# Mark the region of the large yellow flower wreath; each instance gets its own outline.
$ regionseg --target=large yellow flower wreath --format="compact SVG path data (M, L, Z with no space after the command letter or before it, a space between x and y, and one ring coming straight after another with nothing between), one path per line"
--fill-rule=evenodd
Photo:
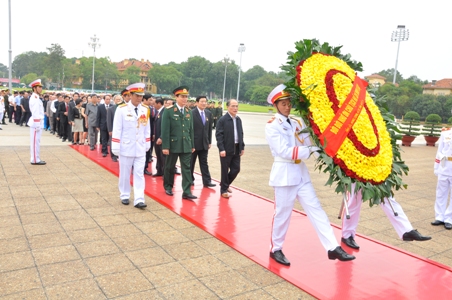
M334 157L335 162L344 170L347 176L356 178L361 181L370 181L377 184L382 182L391 174L392 160L392 153L391 140L385 124L379 110L368 93L366 93L365 104L351 130ZM334 56L317 53L304 61L299 70L298 80L302 91L310 91L309 95L310 103L309 109L311 123L316 134L321 135L336 115L338 108L342 106L345 100L350 93L355 79L355 71L348 66L344 61Z
M293 104L305 120L311 124L311 134L316 144L323 149L317 159L317 168L330 175L327 184L336 183L336 192L342 193L350 189L352 183L356 183L356 190L363 190L363 200L370 200L370 205L377 204L393 194L393 190L397 190L406 186L400 177L408 172L408 168L401 159L399 148L396 142L400 137L394 117L389 113L383 100L379 99L374 101L365 89L367 84L356 75L355 71L362 71L361 63L351 60L349 55L340 54L340 47L331 47L328 43L321 44L316 40L304 40L296 43L296 51L288 53L288 62L282 68L291 79L285 84L292 97ZM336 136L328 133L339 131L344 133L342 139L333 140ZM359 97L354 97L354 91L360 90ZM330 144L336 144L335 151L331 150ZM353 107L355 113L350 113L349 107ZM359 99L357 106L353 101ZM336 127L332 124L344 125Z

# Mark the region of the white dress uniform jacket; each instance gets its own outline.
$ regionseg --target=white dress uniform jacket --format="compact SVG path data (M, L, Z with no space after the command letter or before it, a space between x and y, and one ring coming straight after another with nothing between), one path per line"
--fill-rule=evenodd
M43 103L36 93L33 93L31 97L30 98L29 103L31 114L31 116L27 123L28 127L39 129L43 128L44 116L44 110Z
M438 148L435 161L434 167L434 171L435 175L439 175L450 176L452 177L452 130L446 130L442 132L440 138L438 142Z
M148 114L148 108L140 104L137 106L138 110L138 115L135 111L135 107L129 100L129 103L123 104L117 107L113 123L111 150L115 155L133 157L145 156L146 151L150 149L151 142L150 141L150 130Z
M301 183L310 181L310 177L306 166L302 160L308 159L311 152L310 148L311 142L307 133L301 134L297 134L305 127L302 123L295 119L291 119L293 126L287 122L287 118L278 113L273 120L269 121L266 126L266 138L270 148L274 161L270 175L269 186L293 186Z
M438 144L438 148L434 166L434 174L438 176L438 179L436 191L435 212L435 220L441 221L447 223L452 223L452 203L449 199L450 190L452 189L452 130L448 130L442 131ZM448 199L450 204L448 206Z

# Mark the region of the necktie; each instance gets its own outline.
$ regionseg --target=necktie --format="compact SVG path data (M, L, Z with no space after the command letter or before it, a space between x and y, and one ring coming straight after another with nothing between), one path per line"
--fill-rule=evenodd
M183 109L184 108L181 108L181 112L182 116L184 112Z
M68 105L66 103L65 107L66 105L66 112L68 112Z
M287 118L287 121L290 125L291 127L291 123L289 118Z
M109 105L106 105L106 109L110 108L109 107Z
M138 115L138 108L133 109L135 110L136 115Z
M202 111L201 114L203 125L205 125L205 120L204 111Z

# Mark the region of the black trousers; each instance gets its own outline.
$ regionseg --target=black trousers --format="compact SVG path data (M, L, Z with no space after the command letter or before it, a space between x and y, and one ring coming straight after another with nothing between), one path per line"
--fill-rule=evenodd
M59 135L64 139L69 139L70 130L70 126L72 126L68 123L68 119L66 118L64 119L60 119L60 126Z
M100 138L102 150L103 155L104 154L108 154L108 145L110 136L109 135L108 129L100 129Z
M230 185L235 179L240 171L240 161L241 157L238 151L238 145L235 150L237 154L233 155L228 155L224 157L220 157L221 169L221 180L220 189L221 193L226 193Z
M60 120L57 120L57 113L55 113L54 116L54 130L57 134L60 138L61 137L60 128Z
M20 122L22 114L22 110L20 106L18 107L16 107L15 116L15 122L18 126L20 123Z
M26 112L22 112L21 118L19 123L21 124L19 125L23 125L25 121L25 125L27 123L31 115L31 112L24 111Z
M191 167L192 181L194 182L195 179L193 174L197 158L199 157L200 170L201 170L203 185L208 185L211 181L211 177L208 166L208 150L196 150L192 153L191 162Z
M162 152L162 145L159 145L155 144L156 163L156 174L163 175L164 171L165 161L166 157Z
M9 106L9 117L8 115L9 119L9 123L13 122L12 121L13 114L15 117L15 113L14 108L13 106Z
M149 164L149 160L151 156L151 149L153 148L150 148L146 153L145 159L144 170L147 170Z

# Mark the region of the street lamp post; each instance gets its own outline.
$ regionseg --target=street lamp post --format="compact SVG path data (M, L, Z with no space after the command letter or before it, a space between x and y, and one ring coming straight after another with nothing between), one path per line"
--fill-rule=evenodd
M227 55L226 56L224 59L225 65L224 81L223 92L222 103L222 107L224 107L225 99L225 91L226 81L227 67L228 61L229 59Z
M398 59L400 44L401 41L407 41L409 37L409 30L407 29L405 29L405 25L398 25L397 30L392 32L391 41L394 42L398 42L398 46L397 51L396 61L393 79L393 84L395 84L397 71Z
M87 44L93 48L93 61L92 78L92 93L94 93L94 79L95 61L95 53L97 45L98 47L102 46L98 43L99 39L98 36L97 38L95 33L94 37L90 37L91 40L92 41Z
M12 87L12 51L11 32L11 0L8 1L9 7L9 75L8 73L9 79L9 91L13 96Z
M246 50L246 46L245 48L244 43L240 43L238 50L238 51L240 54L240 58L239 71L238 80L237 97L237 101L238 103L239 99L240 81L241 69L242 53Z

